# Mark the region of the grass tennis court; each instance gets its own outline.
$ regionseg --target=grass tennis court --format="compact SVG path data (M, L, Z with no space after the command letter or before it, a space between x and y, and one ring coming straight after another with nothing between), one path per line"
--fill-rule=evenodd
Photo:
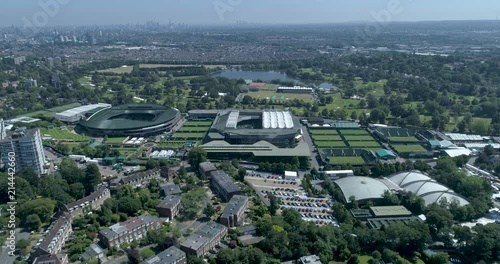
M322 148L337 147L345 148L346 147L346 143L345 145L344 141L316 141L315 143L318 148Z
M340 130L339 130L342 135L369 135L369 134L366 130L358 129L342 129Z
M310 134L315 135L338 135L338 132L336 130L332 129L310 129Z
M206 132L208 129L208 127L198 127L195 126L191 127L183 127L178 131L181 132Z
M380 144L374 141L361 141L353 142L349 141L349 145L352 147L362 148L369 147L367 148L376 147L380 147Z
M342 165L346 164L357 165L361 165L365 164L365 162L362 157L356 156L344 157L346 156L330 156L332 157L328 157L329 163L329 164L334 165Z
M312 135L312 139L316 141L343 141L341 137L337 135Z
M205 133L184 133L180 132L182 133L175 133L173 136L173 138L178 139L200 139L204 137L205 135Z
M49 134L53 139L58 140L66 141L81 142L85 142L91 140L91 137L84 136L72 133L71 132L67 130L63 130L56 128L48 130L49 129L40 129L41 134L44 135Z
M183 147L185 145L185 141L168 141L166 142L162 142L157 145L160 147L170 147L174 148Z
M125 137L111 137L107 138L107 139L105 143L121 143L127 138Z
M375 140L372 136L366 135L367 136L355 135L344 135L345 140L350 141L373 141Z
M188 121L182 126L185 127L210 127L212 123L212 121Z
M391 145L397 152L402 153L422 152L427 152L427 150L423 147L420 145Z
M388 137L388 140L391 142L418 142L419 140L415 137Z

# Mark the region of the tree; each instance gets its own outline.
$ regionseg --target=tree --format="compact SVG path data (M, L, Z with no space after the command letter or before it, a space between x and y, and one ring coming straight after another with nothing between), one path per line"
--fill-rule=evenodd
M199 147L195 147L191 149L188 155L188 161L189 163L192 167L197 169L199 164L207 160L207 153L203 148Z
M246 173L246 169L244 167L240 167L238 170L238 181L239 181L243 182L247 172Z
M445 252L441 252L433 254L428 258L427 264L448 264L449 262L449 255Z
M272 194L270 194L269 197L270 204L269 209L269 211L272 216L276 215L276 213L279 208L279 201L277 197Z
M216 212L215 208L209 203L208 203L204 210L204 214L209 218L211 218Z
M133 215L137 212L142 208L141 201L137 199L130 197L123 197L119 199L118 200L118 205L119 211L125 213L129 215Z
M69 185L70 193L71 196L76 200L85 197L85 187L83 183L78 182Z
M21 249L19 250L26 248L30 245L30 241L26 239L21 239L16 242L16 249Z
M158 168L160 168L160 164L158 160L150 159L146 162L146 166L145 164L147 170Z
M137 248L131 249L133 248L131 248L126 251L127 255L128 258L131 263L135 264L139 264L142 260L141 254ZM154 252L153 253L154 255Z
M19 211L21 222L26 224L27 216L34 214L38 216L42 223L48 223L54 211L55 207L55 203L53 200L46 198L42 198L38 199L32 200L21 205Z
M141 250L141 255L142 259L146 260L147 259L155 255L154 251L148 248Z
M39 230L39 229L41 225L42 224L40 219L38 215L36 214L31 214L26 217L26 221L25 222L26 226L30 228L35 231Z
M94 191L95 186L102 181L102 176L100 173L98 166L95 164L89 164L85 170L85 174L84 183L87 194L89 194Z
M426 221L429 225L437 230L437 232L444 228L450 228L453 224L453 216L451 212L446 208L442 207L436 203L432 203L434 204L429 205L426 210Z

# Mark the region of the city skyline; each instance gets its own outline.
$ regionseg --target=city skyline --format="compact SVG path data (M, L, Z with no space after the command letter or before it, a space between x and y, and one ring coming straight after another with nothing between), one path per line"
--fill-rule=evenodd
M332 2L325 0L278 0L274 1L254 0L215 0L205 1L197 0L171 1L151 0L144 2L139 2L110 0L105 2L94 0L81 1L67 0L27 1L5 0L3 8L0 12L0 26L27 26L32 24L46 26L100 25L119 24L141 24L152 20L166 25L170 21L177 23L215 25L233 24L239 21L262 24L302 24L362 22L432 21L451 20L497 20L500 9L500 1L484 0L480 6L471 1L463 0L456 1L444 0L439 2L427 0L416 1L406 0L380 0L368 1Z

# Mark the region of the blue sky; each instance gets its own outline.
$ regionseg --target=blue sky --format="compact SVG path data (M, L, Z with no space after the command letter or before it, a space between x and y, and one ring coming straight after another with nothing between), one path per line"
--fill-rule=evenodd
M260 23L287 24L324 23L360 21L375 21L374 14L390 14L390 21L462 20L468 20L495 19L500 11L500 1L496 0L350 0L139 0L9 0L1 0L0 15L0 26L23 25L23 18L33 21L33 17L47 15L48 19L46 25L50 26L59 25L78 25L143 23L150 20L166 23L170 20L180 23L197 24L229 24L241 21ZM49 2L58 3L57 8L46 11L39 4Z

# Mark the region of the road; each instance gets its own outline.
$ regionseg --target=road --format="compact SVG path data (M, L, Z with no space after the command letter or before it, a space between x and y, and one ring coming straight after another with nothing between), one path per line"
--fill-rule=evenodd
M16 256L13 257L9 256L8 251L10 251L11 250L4 245L2 247L2 253L0 257L0 264L11 264L15 262ZM16 241L18 241L21 239L27 239L29 240L30 233L28 232L23 232L23 230L18 228L17 230L16 228Z
M303 138L308 145L311 151L311 168L316 168L319 172L320 166L318 162L318 152L314 151L315 147L306 126L301 125L301 128L303 132Z

